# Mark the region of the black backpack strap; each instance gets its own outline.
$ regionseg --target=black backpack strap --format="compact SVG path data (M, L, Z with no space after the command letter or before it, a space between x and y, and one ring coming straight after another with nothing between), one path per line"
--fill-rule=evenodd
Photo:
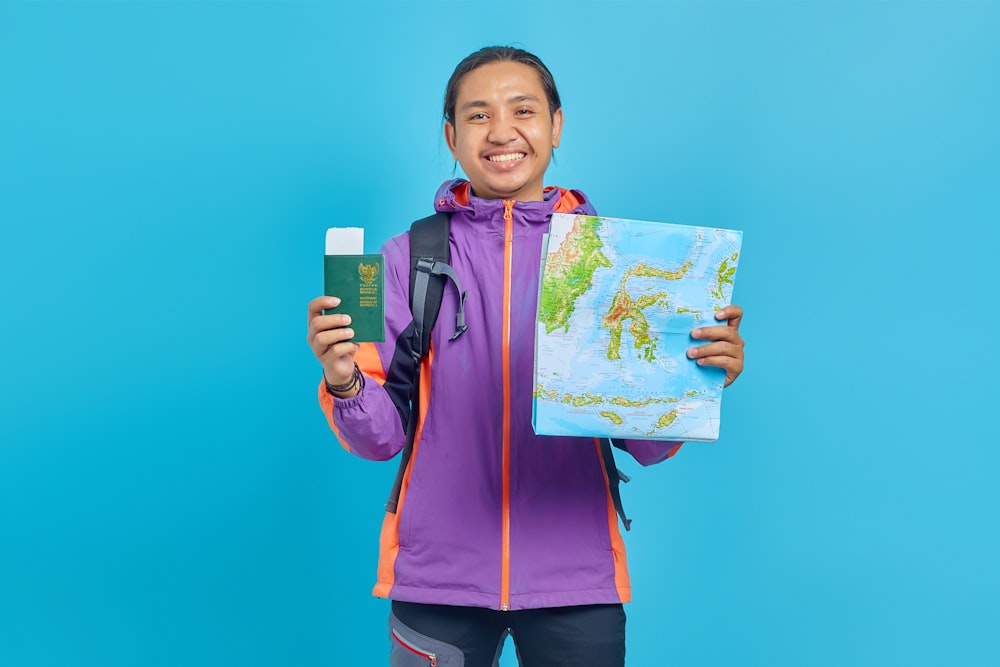
M617 468L615 464L612 446L627 452L624 440L601 438L601 453L608 479L609 489L614 507L626 530L630 531L631 520L626 517L621 500L620 489L620 482L629 482L630 478Z
M467 330L463 310L467 294L463 291L457 275L449 265L450 257L449 239L450 231L450 215L440 212L414 222L411 226L409 237L410 247L410 308L413 315L413 327L411 343L411 354L413 361L413 377L410 389L410 409L406 424L406 442L401 454L400 465L385 509L392 514L396 512L404 474L411 457L419 411L419 392L421 360L429 352L432 331L439 313L445 285L450 278L455 284L459 299L457 313L456 330L449 340L454 340Z
M418 407L415 398L406 425L406 443L401 453L400 463L385 508L387 512L394 514L396 513L404 475L412 453L416 427ZM419 393L418 385L420 372L418 362L414 371L414 386L418 388L413 393Z
M416 361L429 352L431 332L439 312L446 280L450 279L455 283L459 297L457 312L456 330L449 340L454 340L467 330L464 314L464 305L467 293L463 291L457 275L447 263L426 257L419 257L412 272L415 273L411 295L412 300L411 307L414 322L413 341L413 356Z
M432 330L438 316L446 282L449 278L455 283L459 296L456 330L452 340L465 331L464 306L466 295L457 276L449 265L450 257L449 239L450 231L450 214L438 212L411 224L410 237L410 308L414 317L413 350L414 358L420 358L429 351Z

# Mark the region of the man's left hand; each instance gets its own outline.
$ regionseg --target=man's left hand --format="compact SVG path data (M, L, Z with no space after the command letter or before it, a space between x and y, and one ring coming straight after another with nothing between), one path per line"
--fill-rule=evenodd
M725 368L726 376L724 386L728 387L741 373L744 367L744 341L739 335L738 331L743 312L739 306L729 304L715 313L716 320L727 320L725 325L702 327L692 330L691 335L694 339L713 342L689 349L687 355L701 365Z

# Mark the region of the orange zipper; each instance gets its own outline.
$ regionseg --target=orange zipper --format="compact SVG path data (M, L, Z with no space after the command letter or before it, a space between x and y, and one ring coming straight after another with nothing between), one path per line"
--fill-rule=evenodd
M504 246L503 336L502 341L503 387L502 481L502 559L501 582L501 610L505 611L510 610L510 421L510 307L512 274L513 200L503 200L505 225Z

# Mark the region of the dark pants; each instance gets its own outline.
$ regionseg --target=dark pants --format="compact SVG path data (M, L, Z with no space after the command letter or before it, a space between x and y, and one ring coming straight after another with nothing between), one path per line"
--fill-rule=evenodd
M405 667L435 664L439 667L494 667L508 632L513 636L519 663L522 667L623 667L625 652L625 614L621 604L591 605L510 611L501 611L481 608L420 604L393 601L390 619L391 667Z

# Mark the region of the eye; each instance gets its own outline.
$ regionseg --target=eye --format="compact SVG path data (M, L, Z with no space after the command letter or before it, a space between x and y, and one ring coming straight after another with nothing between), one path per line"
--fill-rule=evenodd
M524 117L534 115L534 110L527 108L522 108L515 111L516 115Z
M485 113L479 112L481 113L476 113L469 116L468 120L473 122L486 120L487 118Z

